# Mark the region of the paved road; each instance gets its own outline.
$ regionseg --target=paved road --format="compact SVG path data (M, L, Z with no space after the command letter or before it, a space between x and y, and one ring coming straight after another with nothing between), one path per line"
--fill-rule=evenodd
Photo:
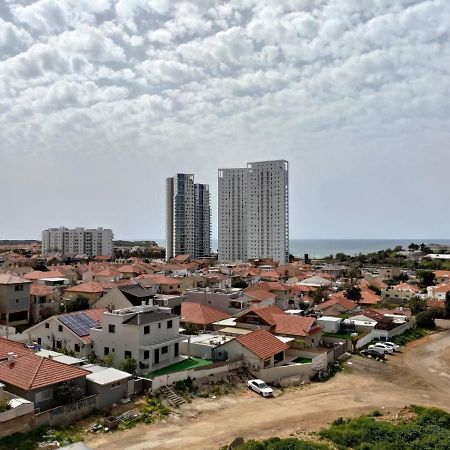
M133 429L108 435L95 436L88 444L95 449L121 450L126 449L133 450L156 449L160 450L179 449L217 449L239 436L246 438L262 438L276 435L285 436L297 430L312 431L324 426L340 416L355 416L377 409L393 414L404 406L415 404L439 407L450 411L450 330L427 337L410 345L401 353L389 357L389 362L385 364L357 356L353 358L347 370L325 383L313 384L305 388L290 389L276 399L263 399L250 391L213 400L200 400L184 406L181 416L157 425L140 425Z

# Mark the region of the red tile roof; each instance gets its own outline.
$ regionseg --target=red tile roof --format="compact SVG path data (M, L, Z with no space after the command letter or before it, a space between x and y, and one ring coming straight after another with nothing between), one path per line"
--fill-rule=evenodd
M267 306L256 306L256 305L240 316L242 317L250 313L253 313L257 315L265 322L272 326L276 323L272 316L275 314L284 314L284 311L275 305ZM238 323L240 321L240 317L237 320Z
M260 358L264 360L269 358L274 355L288 349L290 347L281 341L269 332L265 330L259 329L248 334L237 337L236 340L245 347Z
M407 283L400 283L400 284L393 286L393 289L401 291L410 291L415 293L419 293L420 291L420 290L417 286Z
M82 283L67 289L65 289L65 291L70 292L91 293L100 293L104 291L105 287L103 283L101 283L93 281L89 281L89 282Z
M18 284L29 283L30 281L21 277L8 273L5 274L0 274L0 284Z
M450 291L450 284L442 284L432 288L432 291L436 293L436 292L441 293L445 293Z
M269 291L289 291L290 289L290 285L285 284L277 281L278 282L260 281L256 286L260 287Z
M317 325L315 318L310 317L306 317L296 316L285 314L280 314L276 315L272 315L275 322L275 327L273 330L274 333L305 337L309 335L320 331L321 327Z
M180 283L178 279L170 277L163 275L158 275L145 274L138 276L137 279L144 279L151 282L155 285L176 285Z
M346 298L342 292L339 292L341 293L334 294L326 301L317 305L318 310L324 310L329 308L335 305L338 305L347 310L352 310L356 308L357 304L354 302Z
M202 325L206 325L222 320L229 318L230 314L206 305L203 305L191 302L183 302L181 306L181 322L187 322Z
M381 299L376 293L371 290L366 288L362 288L361 291L361 298L358 302L362 305L374 305L381 301Z
M33 353L33 351L29 349L23 344L0 337L0 359L6 358L9 352L13 352L18 355L23 354Z
M58 270L52 270L48 271L33 271L26 274L23 276L28 280L38 280L48 278L67 278L65 274Z
M13 364L10 364L7 360L0 363L0 381L17 387L26 390L30 390L37 389L85 376L89 374L90 372L79 367L68 365L30 353L17 355Z
M246 296L251 298L252 300L260 302L261 301L273 299L275 298L274 294L266 290L258 288L259 287L251 287L244 290Z
M45 296L52 295L53 293L53 289L45 285L37 285L33 284L30 288L30 295L39 296Z

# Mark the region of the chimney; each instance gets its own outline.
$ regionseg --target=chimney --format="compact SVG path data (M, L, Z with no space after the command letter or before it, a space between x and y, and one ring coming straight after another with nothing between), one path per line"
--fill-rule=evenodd
M13 352L9 352L7 353L8 361L8 362L11 367L14 363L15 361L15 354Z

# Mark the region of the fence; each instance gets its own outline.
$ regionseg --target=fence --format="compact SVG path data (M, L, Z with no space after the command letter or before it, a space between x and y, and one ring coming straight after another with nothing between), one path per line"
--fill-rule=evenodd
M97 395L92 395L70 404L57 407L35 415L35 428L46 424L51 425L67 425L84 417L97 408Z
M402 334L409 329L413 328L414 324L411 320L396 327L391 330L382 330L374 329L368 334L362 338L357 341L356 346L355 344L356 349L360 349L374 340L387 340L391 338Z
M157 376L152 379L152 392L156 391L163 386L171 385L177 382L186 380L188 378L195 380L218 374L223 373L240 368L243 364L242 358L236 358L223 362L214 363L210 365L169 374Z

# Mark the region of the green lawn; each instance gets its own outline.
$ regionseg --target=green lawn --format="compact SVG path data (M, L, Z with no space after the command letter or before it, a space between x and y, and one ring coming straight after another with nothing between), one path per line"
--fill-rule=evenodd
M312 362L312 359L308 358L299 357L292 361L295 363L307 364Z
M212 364L212 361L199 358L192 357L181 361L174 364L161 369L155 371L148 375L151 378L157 376L170 374L171 373L179 372L185 370L204 366Z

